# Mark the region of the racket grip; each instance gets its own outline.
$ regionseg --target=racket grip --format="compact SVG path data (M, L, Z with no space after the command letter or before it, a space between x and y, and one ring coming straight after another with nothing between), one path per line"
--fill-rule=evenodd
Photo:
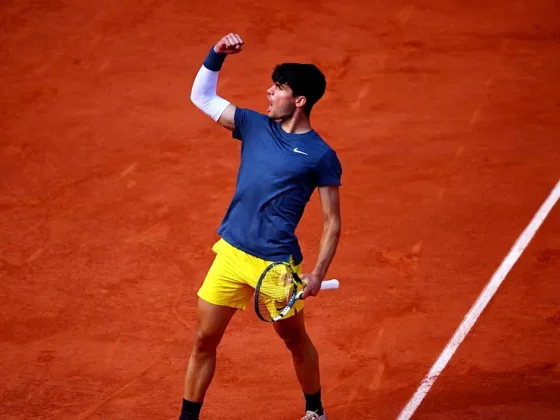
M321 290L338 289L339 287L339 282L337 279L334 279L330 280L324 280L321 285Z

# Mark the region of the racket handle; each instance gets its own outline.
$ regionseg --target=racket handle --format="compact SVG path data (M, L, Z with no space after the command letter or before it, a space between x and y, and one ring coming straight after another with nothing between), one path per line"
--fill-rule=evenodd
M339 287L339 282L337 279L334 279L330 280L324 280L321 285L321 290L338 289Z

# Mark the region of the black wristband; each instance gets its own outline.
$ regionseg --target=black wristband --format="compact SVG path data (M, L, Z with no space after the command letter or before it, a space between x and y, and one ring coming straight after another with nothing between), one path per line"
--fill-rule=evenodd
M223 64L227 54L216 53L213 45L203 63L206 68L212 71L219 71Z

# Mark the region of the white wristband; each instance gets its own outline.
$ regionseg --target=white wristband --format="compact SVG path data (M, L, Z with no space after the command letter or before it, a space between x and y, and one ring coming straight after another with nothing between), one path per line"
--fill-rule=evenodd
M230 103L230 102L216 95L216 90L219 72L209 70L203 65L198 72L193 83L190 99L199 109L209 116L216 122Z

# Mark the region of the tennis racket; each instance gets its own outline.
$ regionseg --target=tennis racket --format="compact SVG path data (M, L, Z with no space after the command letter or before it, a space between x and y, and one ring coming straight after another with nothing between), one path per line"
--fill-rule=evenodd
M266 322L275 322L281 320L291 309L295 303L303 294L303 290L306 285L288 263L279 262L281 263L271 263L262 273L257 283L254 298L254 306L258 318ZM337 289L339 286L339 281L335 279L322 281L321 290Z

